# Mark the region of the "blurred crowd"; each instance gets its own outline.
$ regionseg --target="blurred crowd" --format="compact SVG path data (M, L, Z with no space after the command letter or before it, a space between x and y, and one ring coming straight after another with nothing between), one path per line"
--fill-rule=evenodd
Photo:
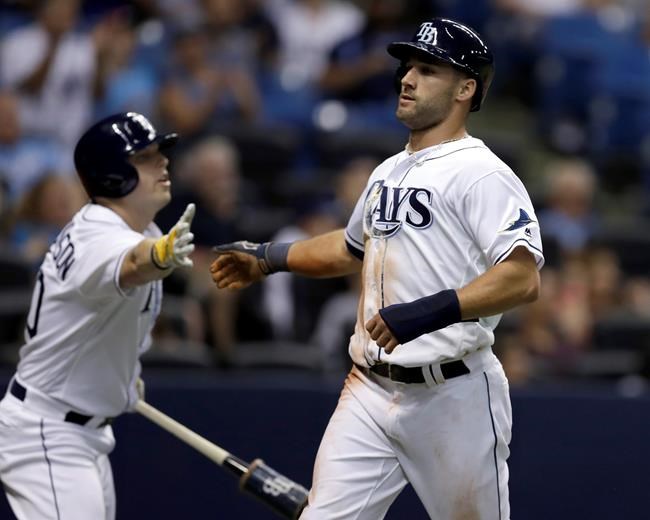
M542 273L541 300L503 318L495 346L514 384L558 378L649 376L650 349L650 127L650 5L644 0L97 0L13 0L0 6L0 302L1 340L14 349L19 343L17 280L31 279L54 236L86 199L74 172L71 153L81 132L95 119L131 109L147 115L161 131L177 131L182 137L171 163L174 200L156 219L163 231L174 223L189 200L196 203L194 270L176 273L165 282L166 304L156 332L159 358L224 367L238 364L238 352L257 343L272 353L275 344L295 347L283 363L299 365L300 351L317 352L318 368L337 370L347 367L346 345L354 323L359 279L309 280L286 273L270 277L261 285L236 294L213 289L208 272L213 245L239 239L294 241L343 226L375 165L404 146L406 133L394 116L395 96L392 84L396 62L384 51L388 42L409 38L418 20L433 16L451 16L477 28L491 44L496 55L497 74L484 109L475 118L475 136L484 139L526 183L538 209L547 261Z

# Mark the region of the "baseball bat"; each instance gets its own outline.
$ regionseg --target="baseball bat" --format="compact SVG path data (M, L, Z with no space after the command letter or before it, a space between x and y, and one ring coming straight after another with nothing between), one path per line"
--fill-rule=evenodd
M271 508L282 517L292 520L298 519L307 502L308 491L302 486L276 471L267 465L260 459L256 459L250 464L233 455L226 450L201 436L144 401L140 399L135 406L135 410L142 415L195 449L220 466L224 467L239 478L240 489L251 494Z

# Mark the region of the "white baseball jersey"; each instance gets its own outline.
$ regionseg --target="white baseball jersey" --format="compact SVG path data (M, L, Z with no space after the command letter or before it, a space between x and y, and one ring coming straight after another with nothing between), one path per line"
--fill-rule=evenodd
M112 210L96 204L88 204L79 211L62 231L47 253L38 274L26 329L26 344L21 348L17 376L24 385L36 389L86 415L110 417L119 415L131 407L136 401L135 381L140 373L139 356L151 345L150 331L160 310L162 293L162 281L154 281L126 291L119 286L119 274L125 254L146 237L160 237L162 232L152 222L143 234L133 230Z
M544 262L538 221L526 189L508 166L489 150L481 140L469 136L459 140L438 145L410 154L405 150L388 159L376 168L349 221L345 234L348 248L359 257L363 256L363 292L360 300L356 327L350 343L350 354L354 362L363 365L385 362L406 366L421 366L462 357L494 342L494 330L500 319L500 315L459 323L419 337L387 354L372 340L364 324L382 308L392 304L409 302L444 290L461 288L504 259L518 246L526 247L536 258L538 269Z

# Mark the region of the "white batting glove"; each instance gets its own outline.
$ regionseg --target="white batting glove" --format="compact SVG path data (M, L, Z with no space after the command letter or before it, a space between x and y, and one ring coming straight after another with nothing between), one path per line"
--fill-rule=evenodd
M189 256L194 250L194 245L192 241L194 237L190 230L190 226L195 213L195 205L190 202L179 220L168 233L155 242L152 249L152 261L159 269L167 269L179 267L192 267L193 263Z

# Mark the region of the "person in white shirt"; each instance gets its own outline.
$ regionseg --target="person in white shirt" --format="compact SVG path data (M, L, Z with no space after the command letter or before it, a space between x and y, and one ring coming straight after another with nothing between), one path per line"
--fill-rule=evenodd
M0 85L19 95L20 121L25 134L54 140L69 153L92 118L94 100L104 88L104 68L107 55L114 43L113 34L116 27L125 22L120 17L108 16L102 19L89 30L78 30L77 25L81 9L81 0L39 0L34 3L34 21L9 32L0 39Z
M328 54L336 44L351 36L363 26L364 14L354 3L347 0L271 0L263 4L277 30L280 44L279 61L279 71L280 81L285 90L292 91L311 86L317 81L326 66Z
M494 331L504 311L538 298L543 257L539 226L529 197L521 181L482 141L466 134L468 112L479 110L493 76L493 55L481 37L469 27L451 20L438 18L421 24L411 41L390 43L387 51L400 61L395 80L399 95L396 116L411 131L406 149L383 162L374 170L346 228L292 244L238 242L217 247L218 255L210 270L218 288L240 289L274 272L286 270L306 276L338 276L361 271L363 286L358 308L356 328L348 346L353 363L336 409L323 436L315 464L312 487L301 520L381 519L406 484L411 483L431 518L445 520L463 518L510 519L507 462L512 420L507 378L492 350Z
M177 141L177 134L160 135L143 115L131 112L113 115L95 124L83 134L74 151L75 166L90 200L63 229L46 254L37 276L18 366L0 406L0 478L11 507L19 520L45 519L98 520L115 518L115 495L109 457L115 442L110 424L113 418L134 408L143 387L139 357L151 344L150 332L161 307L162 281L177 267L192 267L193 235L190 230L195 205L189 204L178 222L165 236L153 222L155 214L171 200L168 158L162 153Z

